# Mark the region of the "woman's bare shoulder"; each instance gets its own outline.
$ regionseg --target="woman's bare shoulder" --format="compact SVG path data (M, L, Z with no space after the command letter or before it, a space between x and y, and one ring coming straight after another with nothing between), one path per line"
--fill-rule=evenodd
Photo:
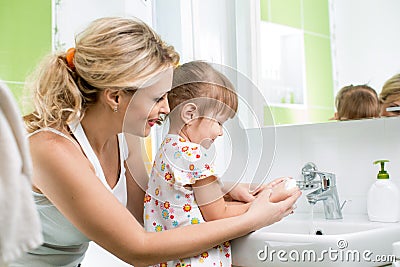
M81 175L88 176L95 175L94 167L86 157L82 150L73 142L67 138L49 131L41 131L29 137L30 149L34 169L33 178L33 183L35 187L38 190L52 196L53 200L55 197L50 193L49 188L64 188L66 191L68 181L79 181ZM75 186L79 186L79 182L69 183L69 186ZM62 196L58 189L53 192L59 192L55 195ZM54 187L51 186L56 184L58 185Z
M37 160L44 161L53 162L66 163L70 161L72 163L78 161L82 162L82 159L86 159L86 158L78 143L68 134L61 135L51 131L40 131L30 136L29 139L30 151L33 158Z
M81 149L79 145L73 137L66 131L62 131L50 128L45 128L47 129L40 130L29 136L29 141L31 148L47 149L52 150L63 149L67 149L76 150L82 153Z

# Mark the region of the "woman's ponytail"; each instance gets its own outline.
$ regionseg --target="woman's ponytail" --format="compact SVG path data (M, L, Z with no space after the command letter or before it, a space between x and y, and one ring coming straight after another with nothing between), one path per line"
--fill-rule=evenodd
M82 97L74 78L75 74L68 65L66 59L66 53L47 56L34 74L29 77L27 84L28 88L33 92L33 101L34 111L24 117L28 132L32 132L42 128L50 127L58 129L65 127L65 124L81 116L82 101Z

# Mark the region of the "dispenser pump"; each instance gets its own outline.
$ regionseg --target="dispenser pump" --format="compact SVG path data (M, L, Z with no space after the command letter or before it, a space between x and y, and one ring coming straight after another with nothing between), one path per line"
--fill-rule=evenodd
M385 163L390 161L388 160L378 160L373 163L376 164L380 163L381 168L374 183L371 186L368 192L367 203L367 208L368 216L370 221L385 222L398 222L400 219L400 191L396 184L389 179L389 175L386 171L384 167Z
M386 162L389 162L389 160L377 160L373 163L376 164L380 163L381 167L381 168L378 174L377 175L377 179L389 179L389 175L385 169L384 166Z

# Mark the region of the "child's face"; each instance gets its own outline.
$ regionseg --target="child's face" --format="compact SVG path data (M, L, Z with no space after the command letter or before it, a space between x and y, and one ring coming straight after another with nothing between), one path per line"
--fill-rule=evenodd
M227 119L227 117L222 115L217 115L212 117L207 117L197 118L191 121L190 125L186 125L186 132L185 132L187 136L191 142L199 144L206 148L209 148L218 136L223 136L223 129L222 125Z

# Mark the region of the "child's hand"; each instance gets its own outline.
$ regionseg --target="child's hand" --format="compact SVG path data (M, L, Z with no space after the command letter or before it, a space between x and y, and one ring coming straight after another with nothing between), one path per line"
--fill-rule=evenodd
M274 187L276 185L286 180L287 179L289 178L287 177L279 177L281 178L277 178L275 179L271 182L266 185L266 188L270 189Z
M236 185L236 186L232 188L227 197L224 197L226 201L238 201L246 203L251 202L255 199L255 195L259 193L264 187L262 186L255 191L257 192L249 192L250 184L244 183L240 183Z
M270 198L271 202L275 202L276 203L286 199L294 194L300 190L295 184L295 181L291 178L287 178L285 179L284 179L272 186L271 190L272 190Z

